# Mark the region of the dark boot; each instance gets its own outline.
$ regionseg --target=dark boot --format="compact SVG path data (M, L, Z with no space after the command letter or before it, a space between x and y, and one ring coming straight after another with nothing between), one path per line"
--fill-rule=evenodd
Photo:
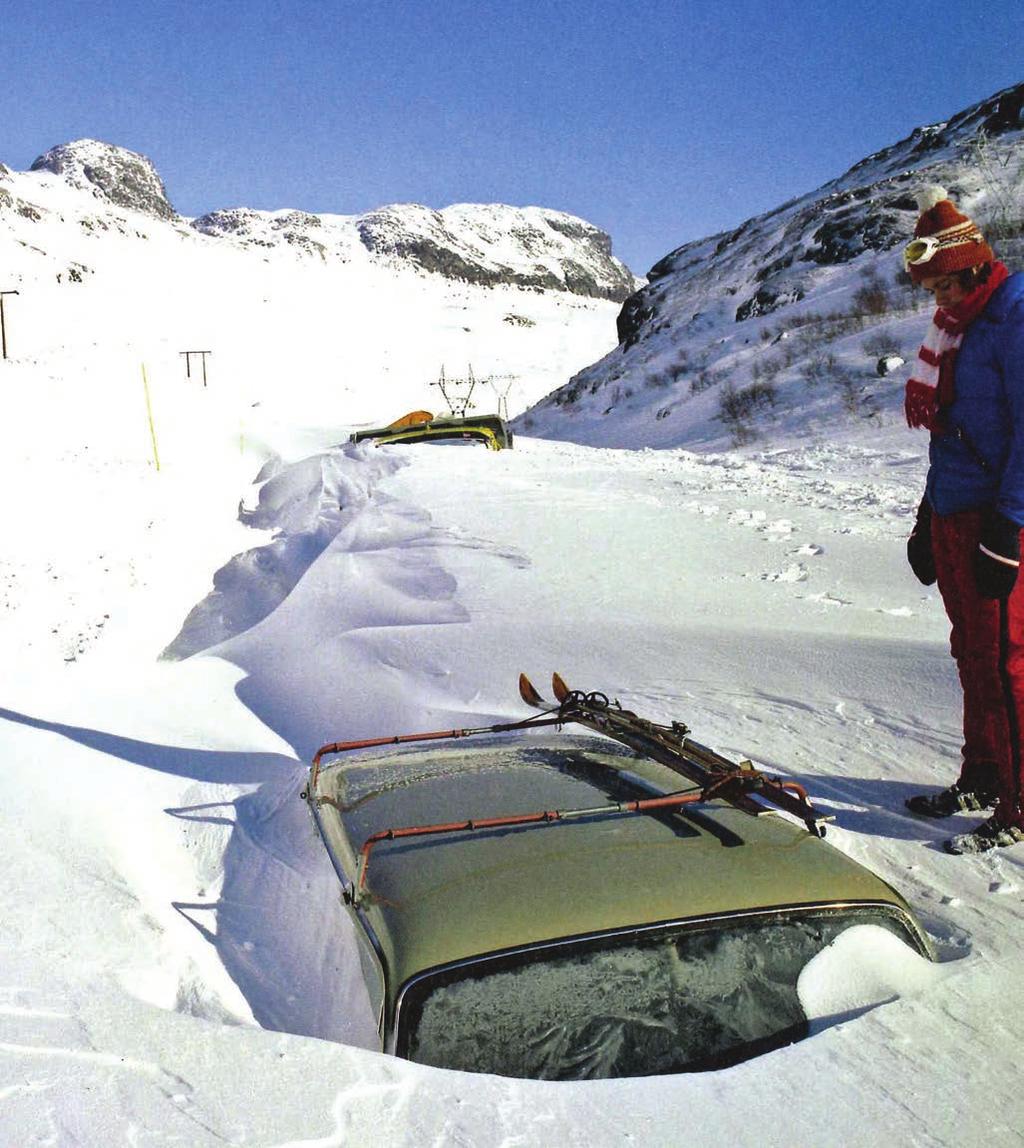
M1001 847L1006 847L1024 842L1024 830L1013 824L1004 825L999 821L998 816L993 816L972 832L956 835L944 843L945 851L954 854L977 854Z
M995 806L997 795L994 785L991 789L979 787L971 789L961 788L960 784L954 784L946 789L932 795L916 795L905 800L906 807L915 814L932 818L944 818L960 812L976 812Z

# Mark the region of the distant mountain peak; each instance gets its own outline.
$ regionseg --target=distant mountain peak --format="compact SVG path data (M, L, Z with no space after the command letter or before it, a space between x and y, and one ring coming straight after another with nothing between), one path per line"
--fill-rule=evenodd
M54 147L35 160L31 166L31 171L49 171L59 176L72 186L82 190L86 190L116 206L142 212L159 219L168 220L175 218L176 214L168 199L163 183L151 161L146 157L127 149L92 139L81 139Z

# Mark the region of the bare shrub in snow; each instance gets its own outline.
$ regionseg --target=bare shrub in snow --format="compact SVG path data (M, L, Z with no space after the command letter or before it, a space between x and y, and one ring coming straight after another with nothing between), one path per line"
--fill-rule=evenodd
M874 315L885 314L893 308L893 297L876 264L864 269L861 276L862 282L852 295L852 310L855 315Z
M807 359L802 368L801 375L804 382L809 386L814 387L828 380L836 375L837 361L833 353L820 350Z
M760 381L738 389L732 382L726 386L719 400L718 418L729 430L735 445L742 445L756 439L755 420L766 410L774 409L777 399L777 388L771 383Z
M752 379L756 382L774 383L783 368L783 360L778 357L773 356L756 359L751 369Z
M841 368L833 375L833 380L838 390L842 407L849 415L861 418L877 418L880 414L880 408L874 395L860 378L855 371L848 368Z
M876 360L887 355L900 354L900 342L891 329L882 327L872 331L861 343L862 350L868 357Z
M678 352L675 357L666 369L667 375L672 382L677 382L691 371L691 365L687 351L685 349Z
M690 382L690 391L691 395L697 395L707 390L721 382L722 375L706 367L702 367Z
M998 241L1024 235L1024 181L1022 177L1022 161L1014 150L1001 148L995 144L987 132L982 129L971 141L967 149L967 154L972 165L982 176L985 192L985 201L978 215L978 221L989 241Z

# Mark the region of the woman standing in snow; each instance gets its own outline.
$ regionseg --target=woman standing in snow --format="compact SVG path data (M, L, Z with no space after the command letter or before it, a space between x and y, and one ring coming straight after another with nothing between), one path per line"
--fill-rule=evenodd
M931 187L918 199L922 212L904 258L912 280L934 296L937 308L905 394L907 422L931 431L927 485L907 555L917 577L926 585L936 581L951 623L951 651L957 663L964 699L963 767L955 784L937 794L911 797L906 803L914 813L935 818L995 806L993 815L973 831L950 838L944 845L952 853L975 853L1024 841L1024 770L1022 748L1024 724L1024 579L1017 580L1024 520L1024 275L1007 273L975 224L956 209L943 188Z

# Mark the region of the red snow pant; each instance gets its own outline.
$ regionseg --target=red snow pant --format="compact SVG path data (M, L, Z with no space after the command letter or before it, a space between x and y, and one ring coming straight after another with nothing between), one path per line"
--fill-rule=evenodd
M963 727L964 731L963 762L958 784L965 789L998 789L998 821L1024 827L1024 807L1022 803L1022 730L1024 726L1024 576L1019 578L1010 596L1003 601L979 598L972 569L980 535L982 511L971 511L932 517L932 539L938 585L951 626L951 652L957 664L964 700Z

